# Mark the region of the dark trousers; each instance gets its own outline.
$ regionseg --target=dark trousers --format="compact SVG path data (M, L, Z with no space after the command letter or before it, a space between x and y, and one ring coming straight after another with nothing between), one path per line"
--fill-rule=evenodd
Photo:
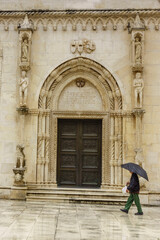
M130 208L133 202L134 201L137 207L138 213L142 213L142 210L140 202L139 195L136 193L130 193L130 197L129 195L127 202L125 206L125 209L129 211Z

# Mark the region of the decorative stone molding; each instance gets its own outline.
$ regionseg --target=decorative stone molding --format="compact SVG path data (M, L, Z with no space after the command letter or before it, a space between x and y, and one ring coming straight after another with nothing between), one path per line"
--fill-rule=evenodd
M16 109L19 113L21 115L27 115L29 113L29 109L25 106L21 106L23 107L20 107Z
M135 117L142 117L145 112L145 110L143 109L134 109L132 112Z
M93 10L68 10L62 11L46 10L42 11L34 10L28 10L27 13L30 18L33 25L33 30L37 30L42 27L43 31L47 31L48 25L52 25L53 31L56 31L60 29L63 31L67 31L68 28L71 24L73 32L77 30L77 25L81 25L82 31L86 31L89 25L93 31L101 29L103 31L107 30L111 24L114 31L120 28L126 30L129 22L131 26L133 25L135 17L138 12L142 22L143 22L146 29L149 29L152 25L156 31L159 30L160 22L160 14L159 9L139 9L129 10L125 10L97 10L99 11ZM18 30L20 24L22 24L24 16L26 15L26 12L22 11L0 11L0 24L4 26L5 31L10 31L10 25L14 25L14 29Z
M71 51L74 55L74 53L79 53L81 55L83 52L86 53L90 54L91 53L96 49L95 43L94 43L90 40L84 39L82 40L76 40L72 41L70 47Z

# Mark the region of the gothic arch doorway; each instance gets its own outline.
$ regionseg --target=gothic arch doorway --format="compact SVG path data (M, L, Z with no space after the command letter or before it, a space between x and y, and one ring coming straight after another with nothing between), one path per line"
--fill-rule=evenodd
M109 71L95 61L85 58L80 57L78 58L72 59L60 65L48 76L43 85L40 93L38 105L39 111L38 121L37 154L37 183L51 183L57 185L57 164L58 154L57 150L58 142L58 123L59 119L72 119L83 120L85 119L100 120L102 124L101 149L101 186L104 187L110 185L118 185L122 183L122 174L121 167L123 151L122 145L123 127L123 119L121 114L119 114L122 109L122 98L120 89L116 81Z

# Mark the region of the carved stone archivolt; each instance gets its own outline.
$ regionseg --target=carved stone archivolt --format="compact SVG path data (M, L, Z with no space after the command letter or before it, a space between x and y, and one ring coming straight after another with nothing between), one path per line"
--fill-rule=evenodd
M42 87L39 98L38 125L37 150L37 182L51 182L56 185L57 154L57 118L81 118L83 119L88 118L103 119L102 134L102 187L105 187L111 184L116 185L122 184L122 177L120 164L122 163L123 149L123 143L122 138L123 132L122 125L124 113L122 113L122 99L121 92L117 83L111 73L104 68L104 67L90 59L80 57L68 61L56 68L47 78ZM58 108L58 103L61 93L65 87L73 81L74 82L78 80L83 80L82 85L84 84L84 80L91 83L98 91L103 101L103 112L99 112L81 111L83 112L78 111L70 112L60 111ZM112 136L112 142L111 144L110 137ZM110 162L110 157L112 155L112 159ZM78 85L82 83L78 81Z

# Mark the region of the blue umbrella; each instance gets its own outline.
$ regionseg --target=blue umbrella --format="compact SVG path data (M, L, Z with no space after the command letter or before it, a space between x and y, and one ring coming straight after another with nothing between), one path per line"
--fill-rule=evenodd
M148 181L149 181L148 178L146 171L141 167L137 164L129 162L130 163L122 164L121 167L128 170L129 170L129 171L137 174L142 177Z

